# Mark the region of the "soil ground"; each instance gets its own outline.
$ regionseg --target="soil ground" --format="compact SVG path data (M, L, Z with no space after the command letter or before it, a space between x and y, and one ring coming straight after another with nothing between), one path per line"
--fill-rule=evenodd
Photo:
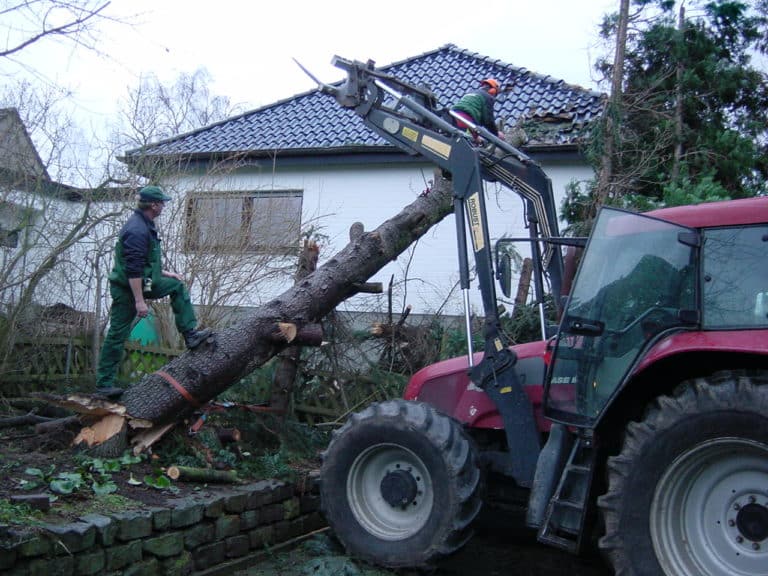
M179 482L174 484L174 490L154 488L143 483L144 476L153 476L161 464L147 458L141 461L108 473L117 488L116 492L107 496L98 497L86 486L68 495L58 494L48 513L35 515L36 520L57 523L63 523L84 514L96 511L109 512L111 508L127 509L164 505L168 499L193 493L200 494L209 491L209 487ZM23 481L34 482L35 477L24 472L30 468L40 470L51 477L63 472L74 472L83 467L78 458L84 454L65 446L41 447L34 433L26 428L0 430L0 499L8 499L12 496L42 493L50 493L43 484L29 489L24 488ZM142 483L136 486L130 482L131 478Z
M431 573L444 576L501 575L513 573L523 576L605 576L611 573L596 559L582 559L536 543L534 535L522 528L520 514L486 509L480 517L474 538L461 550L438 564ZM107 496L96 497L90 489L83 489L70 495L59 495L47 514L36 514L32 521L64 522L92 512L108 513L135 508L165 504L168 499L186 495L214 493L216 485L175 482L173 491L128 483L131 478L142 481L145 476L152 475L170 463L158 457L145 459L110 474L118 490ZM301 576L311 574L315 576L416 576L425 573L403 570L392 572L356 562L345 556L342 547L327 529L289 549L281 550L267 556L253 568L238 572L236 576ZM40 440L31 427L0 429L0 524L4 523L2 503L11 496L45 491L42 489L23 490L22 481L34 478L24 472L30 467L55 473L82 469L77 453L64 441L54 445L40 445Z

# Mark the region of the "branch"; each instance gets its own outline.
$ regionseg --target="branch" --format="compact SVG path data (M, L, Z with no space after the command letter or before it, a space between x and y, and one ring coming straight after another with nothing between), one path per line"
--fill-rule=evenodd
M99 15L105 8L109 6L110 2L106 2L92 11L86 11L85 16L76 18L60 26L48 29L45 28L45 24L43 21L43 30L12 48L0 52L0 57L7 57L21 51L31 45L45 37L50 36L68 36L81 32L85 23ZM74 5L66 5L67 8L73 9Z

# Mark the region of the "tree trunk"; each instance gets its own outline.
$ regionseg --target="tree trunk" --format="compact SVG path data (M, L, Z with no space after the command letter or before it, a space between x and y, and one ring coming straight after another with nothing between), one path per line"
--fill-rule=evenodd
M680 175L680 170L683 153L683 84L684 67L683 62L684 58L681 54L677 54L679 60L676 67L675 104L674 130L675 140L674 154L672 168L670 174L670 179L673 184L678 184ZM685 9L684 4L680 6L679 13L678 28L680 45L685 45Z
M400 254L452 211L452 186L436 172L435 186L373 231L362 233L322 266L281 295L253 312L249 318L216 334L214 343L206 343L178 357L158 371L147 376L126 390L119 401L129 421L149 422L156 426L188 417L196 410L284 349L290 342L276 340L272 335L279 323L294 323L298 328L318 322L339 304L356 293L356 285L363 286L370 277Z
M292 346L280 352L273 378L270 400L270 406L282 414L284 419L287 414L289 400L292 394L301 354L301 346ZM305 241L299 259L299 263L295 277L295 283L298 284L316 270L319 253L319 246L314 242Z
M622 89L630 1L626 0L621 0L619 18L616 35L616 47L613 64L611 93L608 105L605 112L603 143L604 147L601 159L600 171L597 186L597 192L592 216L596 215L598 209L610 195L613 176L614 140L619 129L619 118L622 105Z

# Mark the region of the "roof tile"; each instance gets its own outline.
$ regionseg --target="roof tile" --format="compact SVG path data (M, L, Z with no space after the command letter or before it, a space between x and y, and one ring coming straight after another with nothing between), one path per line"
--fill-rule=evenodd
M529 144L572 144L582 136L585 127L601 114L604 103L603 94L566 83L562 80L534 73L448 44L436 50L382 67L381 70L409 83L426 86L434 92L440 106L447 107L476 86L479 78L494 77L503 85L513 85L512 90L496 99L496 116L508 125L530 121L536 117L560 117L569 113L573 121L562 122L558 129L545 131L545 140L537 141L534 137ZM299 151L347 149L351 146L392 147L388 143L365 126L360 118L351 110L342 108L329 96L314 89L215 124L125 153L128 161L137 156L206 155L227 152L246 153Z

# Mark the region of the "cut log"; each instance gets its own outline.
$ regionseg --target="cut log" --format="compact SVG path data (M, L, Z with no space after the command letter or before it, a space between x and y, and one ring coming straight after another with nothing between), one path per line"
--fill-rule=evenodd
M88 447L101 444L105 442L123 430L126 425L126 421L125 417L115 414L110 414L99 419L92 425L83 428L73 441L74 446L85 442Z
M172 377L183 389L184 393L174 386L169 386L167 378L157 373L149 374L127 389L119 400L128 419L138 418L160 425L190 417L199 405L203 405L286 348L290 342L276 341L272 337L276 323L290 323L300 327L318 323L343 301L356 293L354 286L365 282L388 263L394 260L433 226L454 210L451 183L443 179L438 169L435 174L435 183L427 193L420 195L400 212L372 231L361 234L315 271L276 298L257 309L241 322L217 333L213 341L208 341L176 358L162 368L162 372Z
M197 468L181 466L171 466L166 470L166 475L173 480L192 482L211 483L235 483L240 482L240 478L237 476L237 472L233 470L229 471L204 468Z

